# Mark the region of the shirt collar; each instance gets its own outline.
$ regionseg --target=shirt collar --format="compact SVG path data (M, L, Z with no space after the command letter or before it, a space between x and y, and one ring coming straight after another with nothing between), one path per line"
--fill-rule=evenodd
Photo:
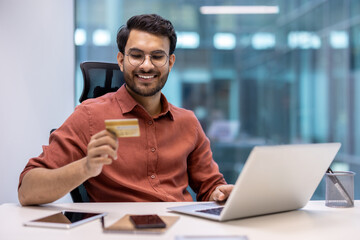
M116 98L123 113L129 113L133 111L137 106L142 107L128 92L126 88L124 83L118 90L116 93ZM158 118L168 116L172 120L176 120L174 119L174 115L172 112L172 106L167 100L165 96L161 93L161 98L162 110L160 114L154 118Z

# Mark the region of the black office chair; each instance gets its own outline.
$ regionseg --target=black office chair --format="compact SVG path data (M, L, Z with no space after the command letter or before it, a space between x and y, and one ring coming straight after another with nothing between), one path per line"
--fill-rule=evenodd
M119 68L118 64L114 63L96 62L84 62L80 64L80 66L83 75L84 85L83 90L79 101L82 102L87 99L91 98L95 98L103 95L109 92L115 92L123 85L124 81L123 75ZM86 190L83 184L82 184L70 192L73 202L89 202L89 198L87 194Z
M82 102L87 99L91 98L95 98L103 95L109 92L114 92L118 90L124 82L123 74L120 70L119 66L115 63L95 62L84 62L80 64L80 66L83 75L84 85L83 90L79 101ZM89 198L86 190L83 184L82 184L70 192L71 197L74 202L89 202ZM57 129L53 129L49 132L51 133Z
M83 76L84 82L84 86L83 91L79 100L81 102L89 98L95 98L103 95L109 92L113 92L123 85L124 81L123 74L120 70L119 66L115 63L95 62L82 62L80 66Z

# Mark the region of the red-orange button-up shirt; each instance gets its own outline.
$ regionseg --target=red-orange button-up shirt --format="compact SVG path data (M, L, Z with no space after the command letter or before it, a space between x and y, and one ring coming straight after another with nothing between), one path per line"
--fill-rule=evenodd
M140 129L140 137L119 138L118 158L110 165L105 165L100 175L87 180L84 184L91 201L101 202L116 201L192 201L192 197L186 189L188 185L197 193L197 200L204 201L208 200L213 190L219 185L226 184L223 176L219 171L218 166L213 159L210 144L193 112L171 105L162 94L162 112L157 116L153 117L148 114L146 110L131 97L123 85L117 92L107 94L99 98L87 100L77 107L71 116L65 121L63 125L50 135L49 146L43 146L43 152L39 157L31 158L20 176L20 184L25 174L30 170L37 167L42 167L50 169L58 168L87 156L87 146L90 140L91 136L105 128L104 119L115 119L138 118Z

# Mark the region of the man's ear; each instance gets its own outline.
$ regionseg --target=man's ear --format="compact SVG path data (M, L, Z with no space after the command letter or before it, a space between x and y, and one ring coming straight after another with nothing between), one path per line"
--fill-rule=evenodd
M175 62L175 55L173 54L172 53L169 57L169 72L170 72Z
M123 53L119 52L118 52L117 56L117 60L120 70L123 72L124 55Z

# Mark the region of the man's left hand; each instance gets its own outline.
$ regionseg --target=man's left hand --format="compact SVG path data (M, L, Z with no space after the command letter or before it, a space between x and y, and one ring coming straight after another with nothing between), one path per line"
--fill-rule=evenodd
M212 201L225 201L229 196L234 186L235 185L229 184L227 185L221 185L216 188L211 195L209 200Z

